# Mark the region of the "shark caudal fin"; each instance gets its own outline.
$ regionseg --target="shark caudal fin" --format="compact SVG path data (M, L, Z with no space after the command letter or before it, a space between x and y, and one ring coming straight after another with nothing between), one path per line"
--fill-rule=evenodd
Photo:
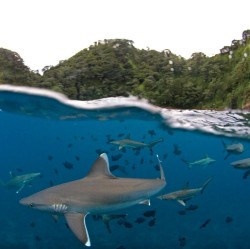
M148 144L149 149L152 149L152 147L159 143L164 141L162 137L161 139L154 141Z
M209 183L213 178L214 177L210 177L203 185L201 189L201 193L202 195L205 189Z

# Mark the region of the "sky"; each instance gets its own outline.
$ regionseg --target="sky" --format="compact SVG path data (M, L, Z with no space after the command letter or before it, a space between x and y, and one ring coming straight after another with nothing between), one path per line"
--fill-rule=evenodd
M0 0L0 47L8 49L18 53L23 59L25 64L32 70L40 70L45 66L58 64L60 60L66 60L81 50L88 47L98 40L111 39L126 39L134 41L134 46L140 49L147 48L159 51L170 49L172 53L188 58L195 52L204 52L208 57L219 53L220 48L231 44L232 39L241 39L243 30L250 29L250 0L229 1L221 0L97 0Z

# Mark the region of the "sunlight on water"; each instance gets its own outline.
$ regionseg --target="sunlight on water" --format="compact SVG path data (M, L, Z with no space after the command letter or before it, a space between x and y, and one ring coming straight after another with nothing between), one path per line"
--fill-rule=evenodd
M1 139L0 176L2 188L0 198L1 205L0 219L1 223L0 238L0 248L31 248L83 248L82 243L74 236L64 218L51 217L48 213L30 209L19 204L19 200L44 189L85 177L94 161L102 153L108 153L111 174L123 178L137 178L156 179L160 177L160 162L166 177L167 185L162 192L151 198L151 206L138 205L103 215L87 215L86 223L93 248L127 249L132 248L205 248L240 248L249 249L248 235L250 171L249 113L238 110L217 111L213 110L182 110L164 109L135 98L110 98L83 102L70 100L62 95L45 90L0 85L0 135ZM54 210L64 212L67 208L67 203L60 203L58 199L53 205ZM19 177L26 177L23 182ZM82 196L86 194L82 188ZM125 140L126 144L119 142ZM107 193L111 190L107 188Z

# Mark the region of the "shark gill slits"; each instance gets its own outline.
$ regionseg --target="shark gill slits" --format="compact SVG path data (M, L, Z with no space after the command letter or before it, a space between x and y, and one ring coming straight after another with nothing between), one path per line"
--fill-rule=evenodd
M63 204L53 204L52 207L55 212L60 213L65 213L67 210L67 206Z

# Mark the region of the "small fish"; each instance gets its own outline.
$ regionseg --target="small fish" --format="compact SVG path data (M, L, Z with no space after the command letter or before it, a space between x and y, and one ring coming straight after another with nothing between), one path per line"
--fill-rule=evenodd
M149 227L150 226L151 227L155 225L156 219L157 218L154 218L152 219L148 222Z
M175 155L179 155L183 153L182 152L179 148L178 145L174 144L174 148L173 152Z
M160 168L158 164L157 163L154 167L156 171L160 171Z
M31 222L30 225L30 227L34 228L36 226L35 222Z
M193 211L197 209L198 209L198 205L191 205L193 204L190 205L184 209L188 211Z
M142 158L141 157L140 164L143 164L144 163L144 159Z
M146 211L142 214L146 217L155 217L156 211L154 210L147 210L149 211Z
M80 139L83 140L85 139L84 136L81 136Z
M65 161L63 164L65 168L70 169L74 168L73 167L73 164L69 162Z
M140 217L136 219L135 222L136 223L140 224L145 222L145 218L141 217Z
M205 228L211 221L211 219L207 219L200 227L200 229Z
M16 171L18 172L22 172L24 171L20 168L17 168Z
M122 154L117 154L119 155L111 156L112 161L118 161L122 156Z
M118 136L119 138L124 136L126 134L123 133L122 133L118 134Z
M180 247L184 247L186 244L186 238L185 237L181 237L177 240L179 241L179 245Z
M155 136L156 136L156 134L154 130L148 130L148 134L152 136L150 137Z
M55 185L54 184L52 180L50 180L49 184L51 187Z
M75 158L77 161L80 161L80 157L76 155Z
M58 169L54 168L54 173L56 174L60 173L58 171Z
M39 242L41 241L41 237L37 236L35 236L35 240Z
M54 157L52 155L48 155L48 159L49 161L53 160Z
M126 221L124 221L123 225L127 228L132 228L134 226L132 224Z
M228 215L225 219L226 224L227 223L231 223L233 220L233 218L229 216Z
M186 215L186 211L185 210L181 210L177 212L179 215Z
M72 148L73 146L72 142L71 144L70 142L67 146L68 148Z

